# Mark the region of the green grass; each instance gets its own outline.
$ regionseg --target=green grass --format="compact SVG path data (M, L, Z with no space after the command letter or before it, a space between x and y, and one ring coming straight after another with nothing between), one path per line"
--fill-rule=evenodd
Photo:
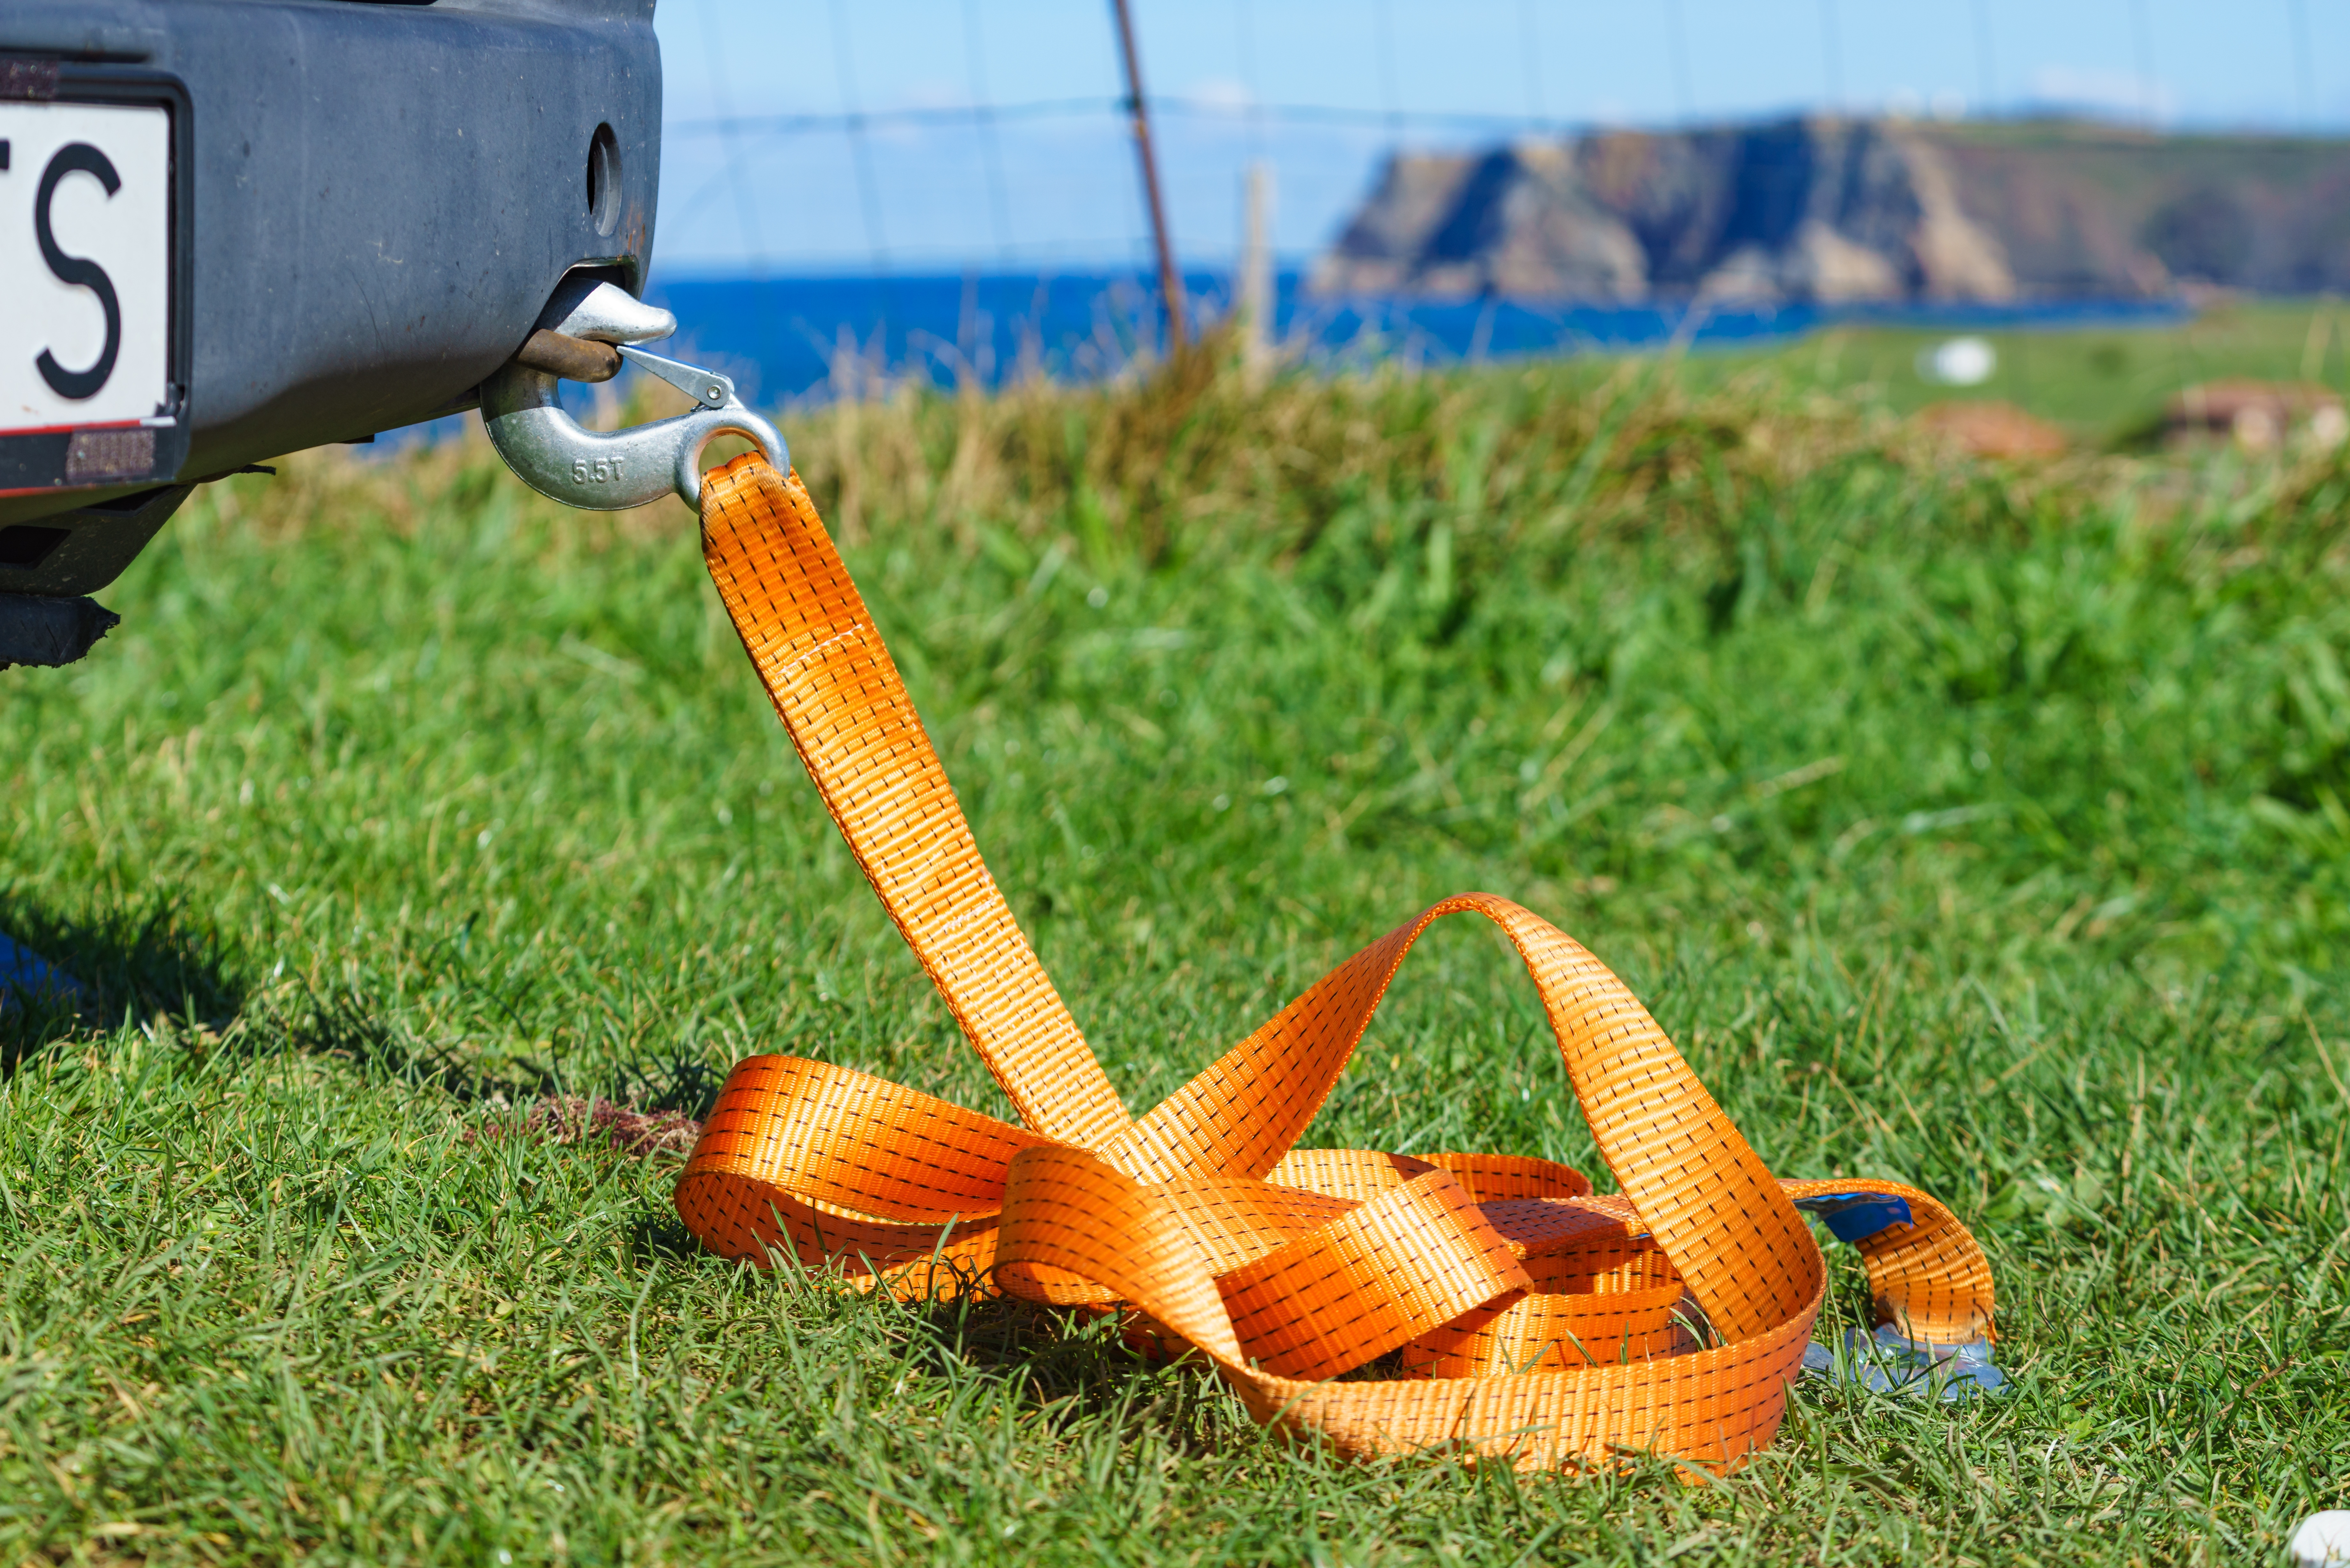
M874 904L789 753L672 508L615 524L557 514L469 449L364 468L317 459L210 488L107 597L126 621L79 667L0 675L0 923L98 987L104 1022L17 1014L0 1089L0 1562L1183 1562L2261 1563L2303 1513L2350 1501L2347 892L2350 888L2350 469L2119 460L2040 472L1937 467L1894 430L1781 381L1691 392L1630 368L1596 390L1561 370L1246 388L1202 367L1128 388L844 410L788 430L908 677L995 872L1133 1108L1144 1108L1340 957L1451 889L1513 896L1579 935L1638 989L1776 1170L1904 1176L1950 1199L1997 1270L2010 1395L1954 1410L1840 1388L1801 1390L1778 1444L1725 1485L1690 1490L1659 1469L1575 1484L1416 1459L1366 1466L1269 1442L1192 1367L1139 1365L1096 1326L1003 1305L913 1309L735 1270L695 1251L666 1202L675 1163L505 1135L527 1096L581 1091L698 1110L736 1055L785 1049L850 1064L999 1114L1005 1108ZM1592 1156L1528 987L1487 935L1455 921L1423 943L1309 1142ZM1851 1258L1836 1249L1828 1333L1867 1314Z
M2090 449L2144 444L2170 395L2190 385L2223 378L2318 381L2340 393L2350 388L2350 319L2336 300L2224 302L2177 324L1968 331L1992 343L1998 364L1990 379L1977 388L1955 389L1931 384L1918 372L1921 355L1965 329L1849 326L1817 332L1790 346L1692 355L1683 373L1693 384L1711 387L1762 368L1787 385L1821 390L1899 416L1949 399L1995 399L2015 403L2054 423Z

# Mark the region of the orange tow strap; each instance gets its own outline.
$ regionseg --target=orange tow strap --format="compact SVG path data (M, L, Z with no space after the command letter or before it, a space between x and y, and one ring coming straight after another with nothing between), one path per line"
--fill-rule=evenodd
M1993 1287L1981 1248L1946 1208L1914 1188L1879 1180L1781 1181L1773 1177L1635 996L1589 952L1537 916L1501 898L1470 893L1439 902L1347 960L1144 1117L1129 1117L993 884L893 661L801 483L748 454L710 475L702 498L705 560L743 641L826 805L893 920L1026 1125L1019 1127L849 1069L792 1056L754 1055L733 1068L675 1191L682 1220L715 1252L766 1265L785 1259L917 1298L997 1289L1029 1301L1121 1309L1138 1338L1204 1355L1260 1421L1315 1431L1349 1454L1447 1447L1534 1468L1604 1464L1645 1452L1725 1471L1773 1437L1825 1294L1825 1259L1794 1200L1862 1192L1907 1215L1859 1240L1880 1321L1936 1345L1989 1336ZM1575 1095L1623 1195L1598 1198L1580 1172L1537 1158L1297 1149L1413 940L1437 917L1473 911L1502 928L1534 978Z

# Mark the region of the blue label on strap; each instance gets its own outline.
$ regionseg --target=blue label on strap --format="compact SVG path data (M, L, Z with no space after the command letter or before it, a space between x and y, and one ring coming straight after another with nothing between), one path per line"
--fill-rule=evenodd
M1819 1216L1837 1241L1854 1244L1893 1225L1909 1225L1915 1222L1908 1200L1899 1197L1882 1193L1856 1192L1821 1195L1794 1199L1797 1209Z

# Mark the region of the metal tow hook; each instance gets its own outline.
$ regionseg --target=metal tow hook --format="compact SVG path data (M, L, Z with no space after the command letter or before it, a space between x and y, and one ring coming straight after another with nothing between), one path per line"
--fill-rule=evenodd
M719 435L733 433L748 437L780 472L788 469L788 447L772 423L742 403L729 377L650 353L632 345L672 334L676 320L670 312L645 305L612 284L571 285L559 291L525 349L482 384L480 402L488 437L510 469L531 488L550 498L581 509L619 510L647 504L671 488L691 506L699 506L702 450ZM558 371L581 379L608 379L619 362L597 374L598 354L587 344L613 344L618 356L689 394L700 406L689 413L607 433L584 430L559 406L556 395Z

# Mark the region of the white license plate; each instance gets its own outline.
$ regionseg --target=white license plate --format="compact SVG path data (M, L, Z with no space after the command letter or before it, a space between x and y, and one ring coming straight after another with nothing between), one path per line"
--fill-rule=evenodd
M118 438L99 431L74 439L75 451L154 442L135 433L170 423L173 237L171 111L152 104L0 101L0 436L111 427ZM102 456L83 483L101 478Z

